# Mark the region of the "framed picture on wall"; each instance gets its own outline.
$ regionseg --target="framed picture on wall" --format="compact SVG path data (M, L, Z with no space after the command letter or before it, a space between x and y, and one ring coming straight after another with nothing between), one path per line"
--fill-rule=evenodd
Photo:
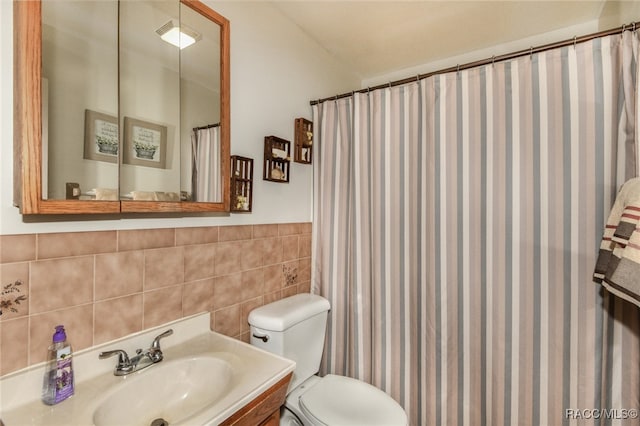
M118 122L117 117L86 109L85 112L85 127L84 158L86 159L116 163L118 162L118 153L119 149L118 134Z
M124 117L124 140L123 163L127 164L166 169L167 127L135 119L128 117Z

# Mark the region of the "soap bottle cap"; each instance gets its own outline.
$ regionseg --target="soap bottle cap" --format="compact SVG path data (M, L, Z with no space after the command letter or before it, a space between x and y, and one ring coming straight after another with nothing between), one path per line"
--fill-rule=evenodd
M63 325L59 325L55 327L56 332L53 335L53 343L65 342L66 338L66 334Z

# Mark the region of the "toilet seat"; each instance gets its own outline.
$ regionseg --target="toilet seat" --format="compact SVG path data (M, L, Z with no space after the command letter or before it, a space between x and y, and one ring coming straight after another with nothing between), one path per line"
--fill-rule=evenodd
M322 378L299 398L299 405L302 411L310 420L319 425L338 426L347 425L354 426L358 425L369 426L407 426L407 419L406 414L400 405L388 395L379 389L362 381L342 376L329 375Z

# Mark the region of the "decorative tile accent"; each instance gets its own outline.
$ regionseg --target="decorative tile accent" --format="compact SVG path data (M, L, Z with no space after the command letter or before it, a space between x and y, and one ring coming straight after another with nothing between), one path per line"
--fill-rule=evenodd
M299 269L298 260L294 261L283 264L284 286L286 287L291 286L298 283L298 267Z
M27 302L28 297L23 290L23 282L19 279L2 286L0 293L0 315L5 314L19 314L21 306L27 305L26 300Z
M0 264L0 321L16 318L29 315L29 305L28 301L29 295L29 262L21 262L19 263Z
M212 313L211 325L214 330L245 341L249 339L248 313L254 308L300 292L308 292L310 287L311 225L306 223L205 227L0 236L1 252L0 276L2 286L21 280L20 291L28 298L16 313L4 309L0 321L0 374L5 374L44 360L55 325L64 324L75 351L105 342L181 317L208 311ZM37 247L46 259L37 259Z

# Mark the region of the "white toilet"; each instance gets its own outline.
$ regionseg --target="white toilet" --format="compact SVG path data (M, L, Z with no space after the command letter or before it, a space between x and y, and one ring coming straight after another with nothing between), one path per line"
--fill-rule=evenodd
M298 294L258 308L250 312L248 320L251 326L251 344L296 362L296 366L288 391L285 405L281 417L280 425L329 426L406 426L408 422L406 414L400 405L387 394L375 387L359 380L337 375L317 376L321 360L325 338L327 314L330 308L329 301L320 296L309 294Z

